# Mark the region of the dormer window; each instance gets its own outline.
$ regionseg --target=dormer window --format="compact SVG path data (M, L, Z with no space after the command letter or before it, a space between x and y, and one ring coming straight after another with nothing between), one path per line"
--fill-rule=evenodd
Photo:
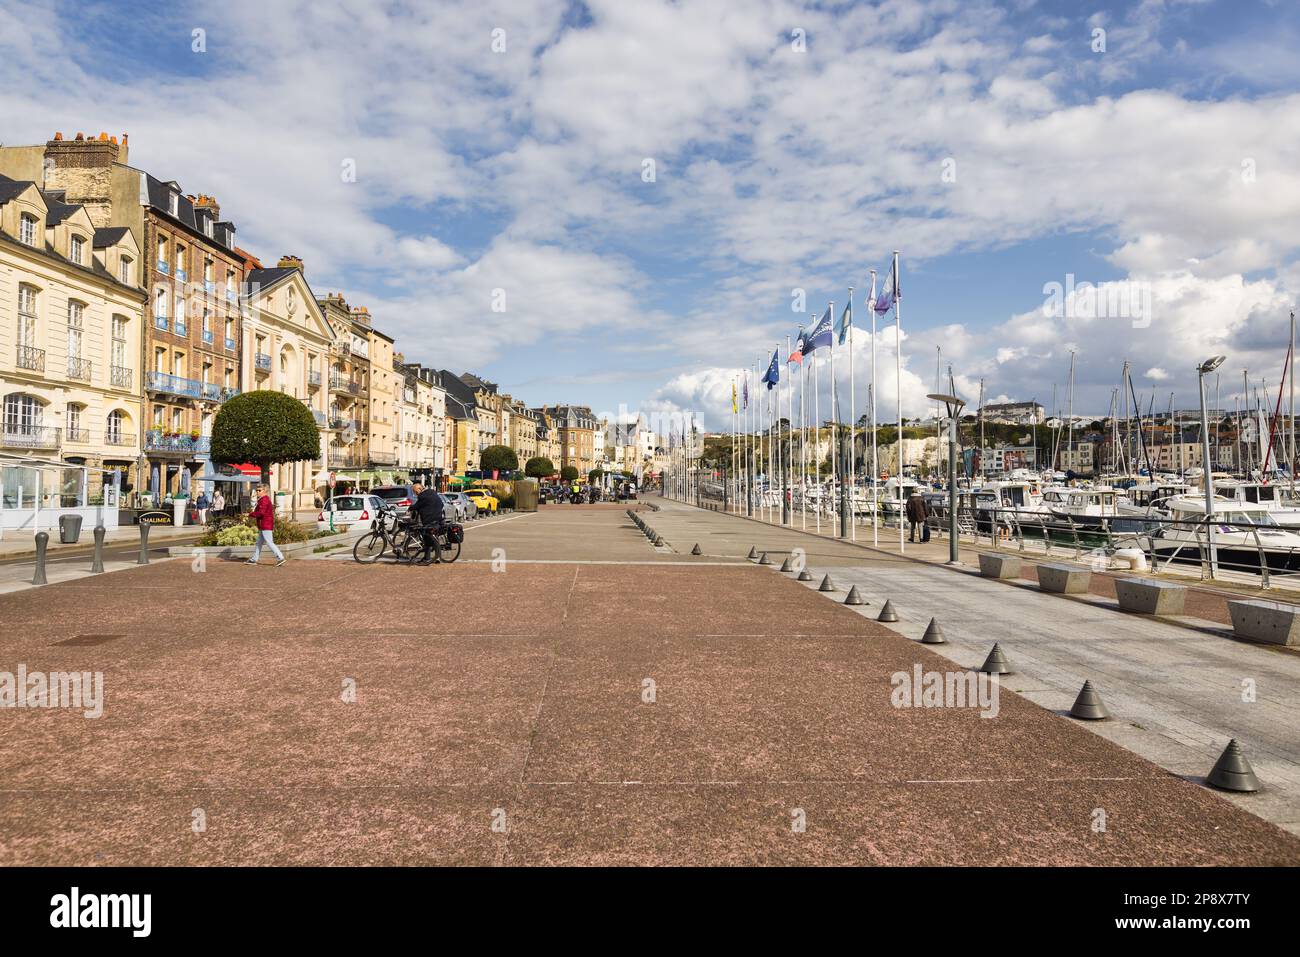
M209 237L213 237L213 223L210 217L204 217L204 232Z
M169 194L169 212L174 217L178 216L179 208L179 197L177 193L174 192Z
M32 246L36 246L36 237L37 219L27 214L22 214L20 220L19 240L26 245Z
M69 250L70 254L69 258L75 264L80 265L84 265L84 255L85 241L83 237L76 235L71 235Z
M130 257L126 256L121 256L119 263L119 277L122 284L131 285L131 273L132 261Z

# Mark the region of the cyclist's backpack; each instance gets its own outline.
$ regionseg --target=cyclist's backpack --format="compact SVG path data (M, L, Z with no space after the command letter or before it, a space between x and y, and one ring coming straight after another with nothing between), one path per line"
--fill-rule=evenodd
M447 533L447 539L449 543L462 543L464 539L464 533L463 526L457 523L453 523L448 526Z

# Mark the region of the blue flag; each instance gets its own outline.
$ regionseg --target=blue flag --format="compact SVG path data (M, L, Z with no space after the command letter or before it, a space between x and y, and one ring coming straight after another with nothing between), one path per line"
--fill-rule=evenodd
M778 352L774 351L770 364L767 371L762 378L762 381L766 383L770 391L779 381L779 375Z
M838 333L838 345L845 345L849 329L852 325L852 308L851 303L847 303L841 315Z
M824 346L828 347L832 345L833 337L832 323L833 317L831 308L829 305L822 317L807 336L806 344L803 351L804 356L809 355L817 349Z

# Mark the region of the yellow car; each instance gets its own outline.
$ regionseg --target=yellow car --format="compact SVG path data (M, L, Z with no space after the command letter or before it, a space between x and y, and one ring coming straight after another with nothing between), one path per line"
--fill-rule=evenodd
M466 489L465 494L474 502L477 507L479 512L484 512L495 513L498 509L499 501L487 489L477 488Z

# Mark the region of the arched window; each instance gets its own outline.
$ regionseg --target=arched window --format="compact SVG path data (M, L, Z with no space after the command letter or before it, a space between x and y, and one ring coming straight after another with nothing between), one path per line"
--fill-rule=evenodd
M34 438L39 437L43 428L44 405L35 396L17 393L4 397L3 426L6 436Z

